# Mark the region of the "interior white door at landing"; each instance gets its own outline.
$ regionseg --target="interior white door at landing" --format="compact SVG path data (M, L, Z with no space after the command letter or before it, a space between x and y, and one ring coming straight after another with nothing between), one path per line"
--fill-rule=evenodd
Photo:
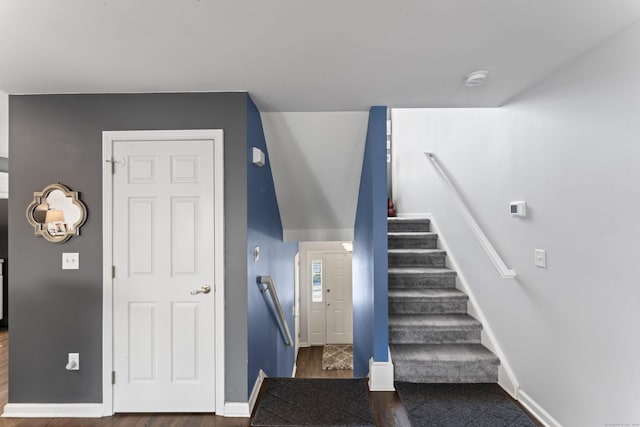
M337 253L318 251L309 251L308 255L310 272L308 272L310 279L308 293L309 297L308 334L311 345L338 344L349 344L353 343L352 302L352 261L350 253Z
M149 139L130 141L113 141L113 263L116 272L113 281L113 364L117 379L113 388L113 412L215 412L215 296L214 203L214 141L194 139L171 140Z

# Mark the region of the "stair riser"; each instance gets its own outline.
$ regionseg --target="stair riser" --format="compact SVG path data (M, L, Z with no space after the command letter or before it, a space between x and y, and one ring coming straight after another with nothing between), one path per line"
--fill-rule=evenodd
M389 314L455 314L462 314L467 313L467 303L465 300L459 301L404 301L400 302L389 300Z
M389 330L389 343L392 344L479 344L481 340L481 333L480 329L470 330L419 330L405 329L393 330Z
M416 221L397 221L399 222L389 221L388 224L388 232L430 232L429 220L418 220Z
M498 380L498 365L493 363L483 362L464 363L454 362L433 362L429 364L417 365L394 361L394 377L395 381L404 381L418 383L496 383Z
M388 283L389 288L456 288L456 276L450 276L420 275L416 274L389 274Z
M437 237L407 237L389 236L388 243L388 249L437 249Z
M399 254L389 253L388 258L388 264L390 268L397 267L446 267L446 255L443 253L417 254L411 253L405 253Z

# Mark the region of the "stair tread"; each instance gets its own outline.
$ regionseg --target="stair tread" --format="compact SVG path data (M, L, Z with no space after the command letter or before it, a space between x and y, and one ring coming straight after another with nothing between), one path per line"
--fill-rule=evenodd
M409 222L418 221L416 222L423 221L430 221L430 219L426 217L388 217L388 222Z
M499 360L492 352L481 344L392 344L390 347L393 363L413 363L440 362L462 363L473 362L484 362L498 364Z
M388 294L389 298L394 300L403 299L421 300L426 299L463 299L467 300L468 296L463 292L454 288L396 288L388 290Z
M390 253L401 254L409 254L413 253L424 254L446 254L446 251L442 249L429 249L415 248L411 248L409 249L388 249L389 254Z
M389 237L413 237L417 238L422 237L437 237L437 233L433 232L389 232L387 233Z
M478 320L467 314L391 314L388 323L390 329L401 329L410 328L418 330L433 329L482 329L482 325Z
M423 274L443 276L453 276L457 275L456 271L448 268L438 267L391 267L387 269L389 274Z

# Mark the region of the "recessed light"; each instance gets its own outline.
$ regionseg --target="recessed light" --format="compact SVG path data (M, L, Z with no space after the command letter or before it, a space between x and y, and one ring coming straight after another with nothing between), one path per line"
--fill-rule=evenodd
M480 71L475 71L468 74L464 79L465 86L470 87L477 87L483 85L488 77L488 71L482 70L478 70Z

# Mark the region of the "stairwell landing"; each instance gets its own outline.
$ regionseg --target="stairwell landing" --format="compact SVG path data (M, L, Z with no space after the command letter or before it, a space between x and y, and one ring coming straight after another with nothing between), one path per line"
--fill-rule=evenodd
M389 339L391 355L394 365L394 381L421 383L497 383L499 359L480 343L482 324L467 313L468 296L456 288L456 272L446 266L446 251L437 248L438 235L430 231L430 221L426 218L388 218L389 306Z

